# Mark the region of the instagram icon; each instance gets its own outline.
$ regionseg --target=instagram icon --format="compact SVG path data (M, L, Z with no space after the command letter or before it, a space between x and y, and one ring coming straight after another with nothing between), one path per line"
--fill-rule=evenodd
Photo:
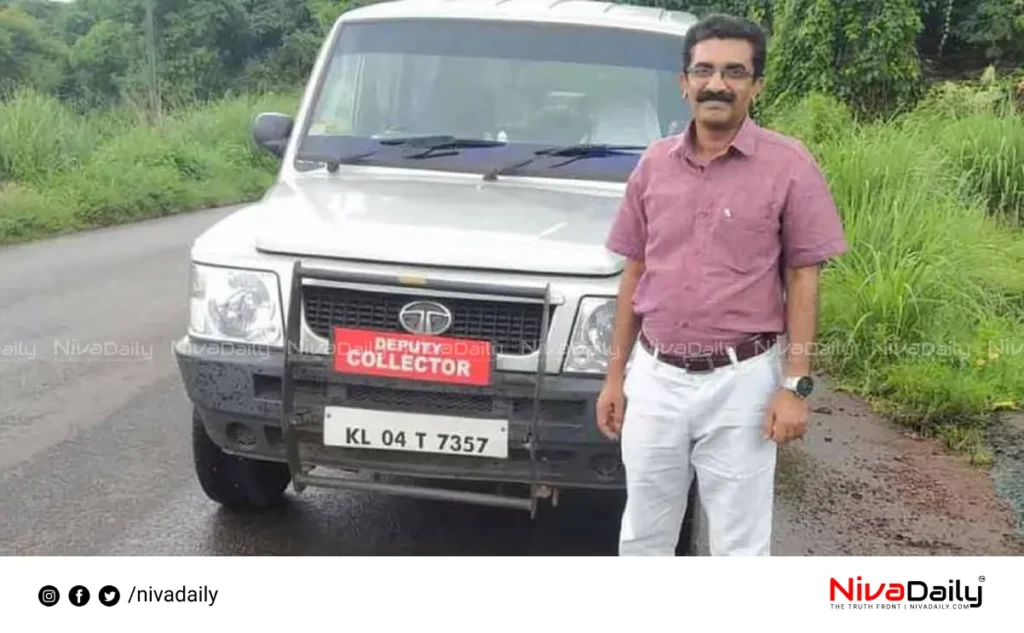
M60 594L56 587L48 585L43 587L39 590L38 597L41 604L48 607L53 606L59 602L60 598Z

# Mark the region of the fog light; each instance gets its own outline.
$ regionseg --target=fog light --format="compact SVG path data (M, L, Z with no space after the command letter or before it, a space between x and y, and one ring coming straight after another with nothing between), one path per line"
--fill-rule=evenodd
M609 478L618 473L622 468L622 463L615 454L609 453L600 453L590 457L589 462L589 467L595 472L602 477Z
M255 436L248 427L240 423L229 423L226 429L226 434L229 440L240 447L247 449L256 446L256 440Z

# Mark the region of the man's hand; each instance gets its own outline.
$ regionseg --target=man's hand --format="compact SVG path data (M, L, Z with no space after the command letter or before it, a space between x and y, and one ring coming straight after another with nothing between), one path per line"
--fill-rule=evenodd
M621 432L624 410L624 396L622 382L617 380L607 380L600 393L596 405L596 417L598 426L601 431L608 439L615 440L619 439Z
M809 413L809 406L807 400L800 398L789 389L781 389L773 398L770 404L764 428L766 438L771 439L781 444L794 439L802 438L806 431Z
M596 403L596 421L600 430L608 439L615 440L619 438L623 421L625 401L623 390L627 361L630 356L639 331L639 321L632 307L632 298L636 287L645 270L643 262L627 259L618 290L609 365L603 387Z

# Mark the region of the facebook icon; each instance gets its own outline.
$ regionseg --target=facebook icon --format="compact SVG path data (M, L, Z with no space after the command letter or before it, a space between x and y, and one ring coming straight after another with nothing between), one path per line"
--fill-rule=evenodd
M89 602L90 596L89 590L83 586L79 585L72 588L69 593L69 599L72 604L79 607L83 606Z

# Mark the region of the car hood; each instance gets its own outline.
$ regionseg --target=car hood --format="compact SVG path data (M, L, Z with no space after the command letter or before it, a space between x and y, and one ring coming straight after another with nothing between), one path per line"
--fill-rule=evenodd
M511 180L494 181L373 175L358 173L328 175L321 171L279 183L264 199L255 236L255 247L261 252L386 263L571 275L611 275L621 271L621 258L605 249L604 243L622 198L622 188L578 185L540 185Z

